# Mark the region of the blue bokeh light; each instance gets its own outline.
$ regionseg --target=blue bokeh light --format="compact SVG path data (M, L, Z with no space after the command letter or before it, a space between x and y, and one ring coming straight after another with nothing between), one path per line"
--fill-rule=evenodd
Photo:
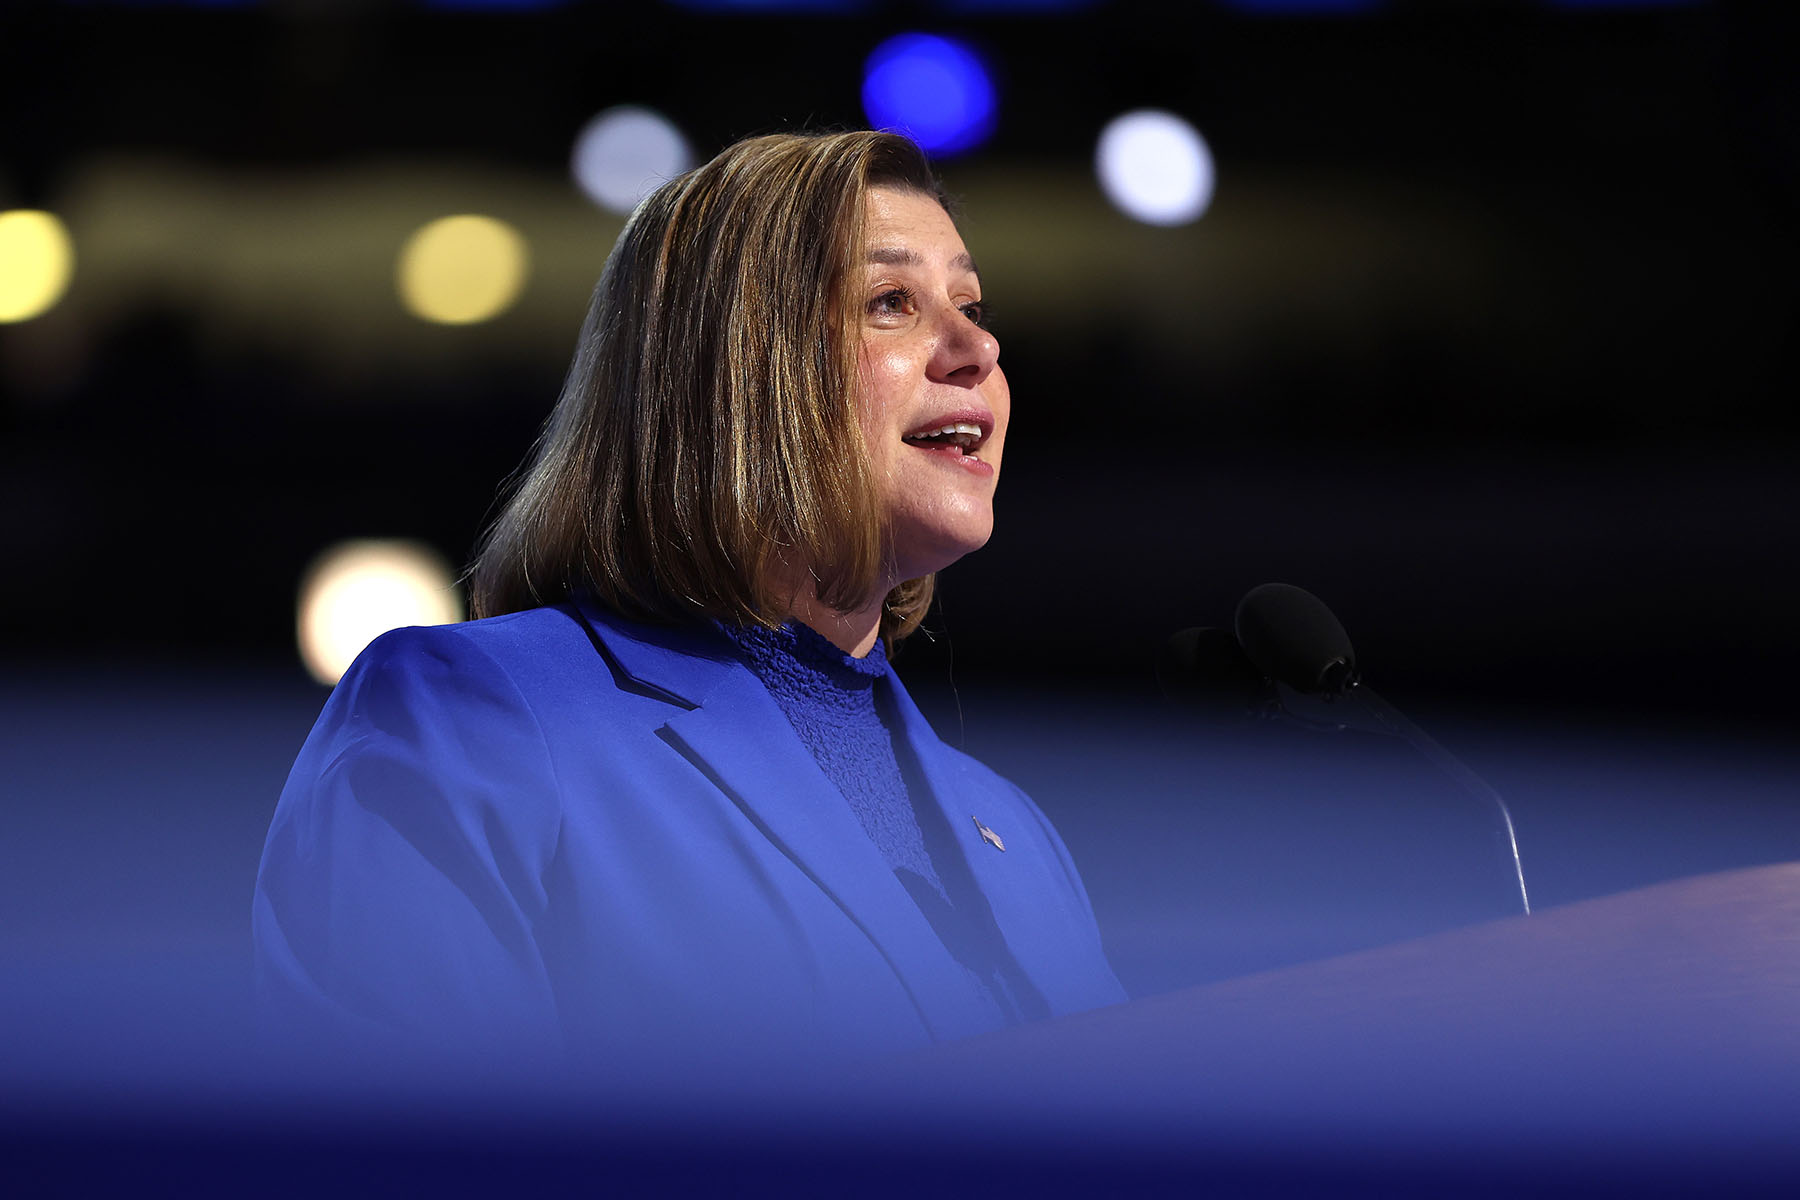
M936 35L914 33L896 35L877 46L867 61L862 92L864 110L873 126L905 132L929 152L940 155L954 154L977 146L992 134L996 117L996 95L987 69L973 50L962 43Z

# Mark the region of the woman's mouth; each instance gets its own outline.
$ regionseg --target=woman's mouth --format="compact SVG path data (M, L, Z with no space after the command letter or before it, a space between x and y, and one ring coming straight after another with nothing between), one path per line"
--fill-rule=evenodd
M974 422L954 421L936 428L918 431L904 435L903 439L907 444L920 448L963 457L976 457L975 453L985 439L981 427Z

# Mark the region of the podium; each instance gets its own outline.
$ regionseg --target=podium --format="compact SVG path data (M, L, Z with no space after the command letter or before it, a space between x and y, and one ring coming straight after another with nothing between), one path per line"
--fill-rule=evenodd
M1363 952L1219 983L936 1048L906 1065L900 1085L917 1097L959 1094L965 1112L995 1114L1037 1138L1082 1140L1120 1162L1154 1163L1257 1193L1480 1194L1556 1191L1656 1194L1693 1187L1727 1195L1800 1190L1800 862L1691 878Z

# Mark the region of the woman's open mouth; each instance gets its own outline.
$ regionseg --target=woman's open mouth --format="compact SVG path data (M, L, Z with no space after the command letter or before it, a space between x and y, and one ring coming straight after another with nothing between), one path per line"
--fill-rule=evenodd
M975 452L985 440L981 427L974 422L954 421L933 429L923 430L904 435L903 439L908 445L961 457L976 457Z

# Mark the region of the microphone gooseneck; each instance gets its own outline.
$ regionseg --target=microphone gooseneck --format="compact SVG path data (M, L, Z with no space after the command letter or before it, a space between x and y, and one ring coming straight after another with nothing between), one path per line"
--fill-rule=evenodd
M1266 583L1250 590L1239 603L1234 624L1243 652L1261 673L1299 693L1352 704L1366 714L1374 728L1408 742L1474 796L1492 805L1498 816L1502 855L1511 867L1524 914L1531 913L1512 817L1504 799L1478 775L1362 682L1353 647L1341 623L1324 603L1304 589L1284 583Z

